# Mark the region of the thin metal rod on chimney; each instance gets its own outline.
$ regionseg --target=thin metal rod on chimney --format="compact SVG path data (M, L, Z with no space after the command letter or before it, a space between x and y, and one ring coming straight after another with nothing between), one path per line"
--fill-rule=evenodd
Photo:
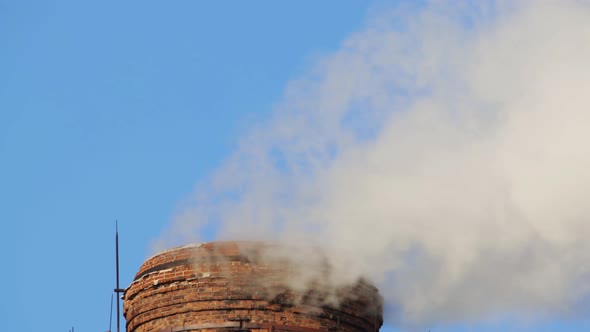
M118 238L118 221L116 221L116 234L115 238L116 254L116 287L114 291L117 295L117 332L120 332L120 295L119 295L123 290L120 289L119 284L119 259Z

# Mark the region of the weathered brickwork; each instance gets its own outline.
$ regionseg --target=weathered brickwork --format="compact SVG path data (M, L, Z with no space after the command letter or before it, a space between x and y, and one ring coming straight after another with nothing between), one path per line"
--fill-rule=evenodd
M338 305L330 305L317 300L322 297L321 291L308 291L304 294L295 294L281 283L288 267L278 264L263 264L252 259L252 251L268 248L258 243L247 244L230 242L217 242L171 249L149 259L142 265L133 282L127 289L124 296L124 311L128 332L169 331L252 331L256 332L279 331L309 332L318 331L378 331L382 323L381 299L376 289L368 284L360 282L352 288L342 290Z

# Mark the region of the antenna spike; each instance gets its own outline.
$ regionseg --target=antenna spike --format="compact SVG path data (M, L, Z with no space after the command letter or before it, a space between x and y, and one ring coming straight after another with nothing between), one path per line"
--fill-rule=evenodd
M111 294L110 311L110 316L108 332L110 332L112 328L112 324L113 308L113 294Z
M117 332L120 332L120 293L124 292L124 290L120 289L119 280L119 265L118 232L118 220L116 220L116 226L115 243L116 265L116 287L114 291L117 293L117 306L116 304L117 310Z

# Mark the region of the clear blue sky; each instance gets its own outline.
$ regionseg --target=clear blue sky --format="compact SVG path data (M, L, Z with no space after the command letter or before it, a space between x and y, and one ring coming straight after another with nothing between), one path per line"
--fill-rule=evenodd
M165 228L177 204L190 194L196 182L211 172L231 151L237 136L251 124L267 117L282 95L288 81L296 77L316 55L336 50L347 35L361 28L370 4L364 1L165 1L55 1L0 0L0 204L3 300L0 305L3 331L66 331L73 325L77 331L105 331L108 327L110 297L114 284L114 221L119 219L122 286L126 286L149 253L149 245ZM557 331L590 330L589 322L549 322L536 327L535 331ZM477 331L494 330L512 325L478 326ZM465 332L476 327L452 327ZM431 331L447 331L433 327Z

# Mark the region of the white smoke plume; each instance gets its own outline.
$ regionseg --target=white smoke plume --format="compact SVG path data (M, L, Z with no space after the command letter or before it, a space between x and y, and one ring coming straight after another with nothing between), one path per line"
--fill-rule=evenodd
M424 324L491 319L508 315L530 318L590 314L590 2L564 1L465 2L453 1L401 6L369 15L366 28L345 40L339 50L318 60L306 76L291 82L273 117L244 137L232 157L206 181L198 185L193 200L174 218L169 235L189 241L206 226L214 224L219 239L252 239L322 246L334 269L330 282L343 285L364 276L376 284L385 298L388 322L400 326L420 326Z

